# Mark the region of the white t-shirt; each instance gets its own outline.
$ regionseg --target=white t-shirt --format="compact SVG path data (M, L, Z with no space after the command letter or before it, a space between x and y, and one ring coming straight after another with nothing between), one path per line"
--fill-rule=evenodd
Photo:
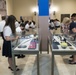
M0 32L3 32L3 29L5 25L5 20L1 20L3 21L0 21Z
M16 28L20 26L20 25L16 20L15 25Z
M21 28L19 27L17 27L16 30L17 34L18 33L22 32Z
M51 27L54 27L54 23L52 22L50 23Z
M30 27L35 28L35 26L32 22L30 26Z
M10 27L9 26L5 26L3 30L4 39L6 36L11 36L12 35L12 31Z
M56 24L56 26L60 26L61 25L59 21L57 21Z
M29 24L26 24L25 27L25 29L29 29Z
M49 18L48 23L50 23L50 19Z

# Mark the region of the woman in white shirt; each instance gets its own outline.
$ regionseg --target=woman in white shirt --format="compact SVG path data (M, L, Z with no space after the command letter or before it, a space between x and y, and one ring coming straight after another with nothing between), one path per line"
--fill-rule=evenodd
M12 15L8 16L8 17L6 21L6 23L3 30L3 34L4 38L3 42L3 46L2 50L3 48L2 55L8 57L8 61L9 67L7 67L11 70L13 70L12 65L12 54L11 41L13 41L19 38L17 37L19 36L15 36L16 33L15 28L15 22L16 18ZM17 71L19 70L18 68ZM12 36L14 37L11 37Z
M20 25L16 19L15 24L15 26L16 28L20 26Z
M32 22L30 22L30 28L34 29L35 27L35 21L32 20Z
M25 27L26 31L29 31L29 26L30 28L29 23L29 22L28 20L25 24Z

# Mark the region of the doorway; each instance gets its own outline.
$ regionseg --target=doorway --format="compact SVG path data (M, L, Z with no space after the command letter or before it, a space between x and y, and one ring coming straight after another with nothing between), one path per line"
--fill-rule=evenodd
M70 14L61 14L61 22L62 22L64 17L66 17L70 18Z

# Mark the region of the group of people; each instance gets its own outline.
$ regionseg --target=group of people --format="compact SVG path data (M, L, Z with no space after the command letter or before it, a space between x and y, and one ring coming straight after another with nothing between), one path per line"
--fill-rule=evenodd
M8 68L12 70L13 70L12 61L12 54L11 41L17 40L19 37L20 36L16 35L16 32L22 32L29 31L28 27L29 28L35 28L35 22L30 20L29 21L25 21L25 23L21 18L21 22L19 22L17 21L15 16L12 15L8 16L8 18L4 17L6 16L2 16L2 21L0 23L0 30L3 41L2 51L2 55L8 57L8 61L9 67ZM60 28L61 26L63 34L67 34L65 35L69 34L70 31L70 34L73 33L75 34L76 32L76 13L73 13L71 16L71 21L70 18L66 17L63 19L62 26L58 19L52 20L49 19L49 29L53 30L54 29ZM73 55L72 57L73 59L69 62L72 64L76 64L76 55ZM19 69L19 67L18 69L16 65L16 69L18 72Z
M33 29L37 26L34 24L36 24L34 20L29 19L29 20L24 21L22 17L20 17L20 19L19 23L23 23L25 26L25 28L28 32L30 27L31 28Z
M69 25L69 30L70 34L75 34L73 36L76 40L76 13L73 13L71 16L71 21ZM71 56L72 60L70 62L69 60L70 64L76 64L76 55L73 55Z
M11 44L12 46L11 40L12 42L18 39L20 37L16 34L18 33L22 33L20 34L25 35L25 32L30 30L28 29L31 28L35 28L35 22L33 20L25 21L25 22L21 20L19 23L14 15L10 15L6 18L5 16L2 16L2 21L0 21L0 32L3 40L2 51L2 56L8 57L8 61L9 67L8 68L13 71L12 60L12 50L11 46L12 48ZM24 55L20 54L22 55L15 55L19 58L22 58L26 56ZM17 65L16 68L17 72L19 69Z
M68 35L73 37L75 41L76 39L76 13L73 13L71 16L71 18L65 17L64 16L63 20L61 24L58 20L54 21L56 20L50 20L49 28L51 31L55 29L56 28L60 27L61 31L61 33L65 35L66 37ZM71 58L73 59L68 62L71 64L76 64L76 55L72 55ZM56 27L56 24L58 24L58 27ZM57 23L58 22L60 23Z
M49 29L53 34L54 32L54 31L58 29L59 27L60 29L60 21L57 19L50 19L50 17L48 23L49 21Z
M74 13L71 15L71 19L67 17L64 18L61 25L62 33L67 36L68 35L74 37L76 36L76 13Z

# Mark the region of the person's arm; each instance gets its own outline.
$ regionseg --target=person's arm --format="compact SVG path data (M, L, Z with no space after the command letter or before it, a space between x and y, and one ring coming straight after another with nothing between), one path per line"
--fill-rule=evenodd
M12 38L9 36L5 36L6 41L13 41L18 39L20 37L18 36Z
M18 39L18 35L17 37L11 37L12 32L10 28L11 27L6 26L8 27L5 27L3 32L5 40L8 41L12 41Z

